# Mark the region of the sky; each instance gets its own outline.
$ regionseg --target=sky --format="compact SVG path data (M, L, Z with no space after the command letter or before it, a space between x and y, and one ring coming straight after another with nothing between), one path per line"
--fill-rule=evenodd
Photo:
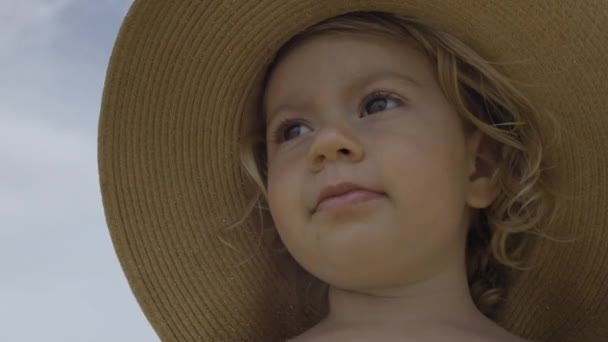
M102 90L108 61L117 32L130 4L131 0L0 0L0 153L0 342L40 341L55 342L159 341L133 297L115 254L104 218L97 172L97 128Z

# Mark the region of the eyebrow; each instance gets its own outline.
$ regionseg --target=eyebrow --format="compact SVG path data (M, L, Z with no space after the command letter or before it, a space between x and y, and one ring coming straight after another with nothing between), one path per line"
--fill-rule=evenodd
M403 73L392 71L385 71L371 74L366 74L357 78L349 85L342 90L342 94L348 94L353 92L356 90L364 88L366 85L374 83L380 80L389 78L398 79L407 83L411 86L419 88L423 86L411 76ZM290 109L294 109L295 107L287 104L283 104L272 111L264 113L265 120L267 125L271 122L278 113Z

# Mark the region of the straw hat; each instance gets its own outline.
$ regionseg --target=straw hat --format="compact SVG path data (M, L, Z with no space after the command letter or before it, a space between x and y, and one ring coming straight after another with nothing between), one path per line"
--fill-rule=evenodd
M513 284L499 324L527 338L545 341L608 341L608 86L608 32L605 23L608 18L608 2L588 0L524 1L381 0L317 1L310 0L154 1L135 0L123 23L111 57L103 97L99 130L99 172L106 218L117 253L131 287L144 312L163 341L281 341L305 331L317 318L304 315L297 295L281 275L270 252L260 247L256 216L226 237L238 250L229 249L217 238L222 227L234 222L255 188L239 169L237 138L244 115L251 115L265 67L281 45L298 32L322 20L351 11L379 10L426 19L451 32L483 55L525 62L513 64L505 70L511 76L537 80L541 85L528 94L537 105L554 112L568 132L555 158L559 165L563 191L574 195L557 230L571 230L578 238L575 243L559 245L540 243L534 251L541 263L537 271L525 273Z

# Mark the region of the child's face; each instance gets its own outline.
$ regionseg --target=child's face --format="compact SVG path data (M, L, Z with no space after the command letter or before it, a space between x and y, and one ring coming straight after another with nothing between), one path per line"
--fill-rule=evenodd
M264 108L267 115L268 201L277 230L289 251L302 266L323 281L342 288L371 288L394 287L425 279L451 265L464 263L464 244L468 220L468 207L486 207L494 197L490 192L472 180L480 134L465 136L458 116L439 88L431 65L423 55L406 44L368 36L343 34L318 37L291 50L273 71L266 90ZM326 186L346 181L353 182L383 193L379 199L339 211L313 212L320 192ZM298 119L279 135L285 141L275 142L276 131L284 119ZM376 89L383 94L368 97Z

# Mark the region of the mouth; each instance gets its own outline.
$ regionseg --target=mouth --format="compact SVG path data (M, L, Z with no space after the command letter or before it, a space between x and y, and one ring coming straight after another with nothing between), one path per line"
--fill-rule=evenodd
M385 197L385 193L370 189L352 182L343 182L338 184L328 186L323 189L318 196L317 203L313 211L314 212L333 211L351 208Z

